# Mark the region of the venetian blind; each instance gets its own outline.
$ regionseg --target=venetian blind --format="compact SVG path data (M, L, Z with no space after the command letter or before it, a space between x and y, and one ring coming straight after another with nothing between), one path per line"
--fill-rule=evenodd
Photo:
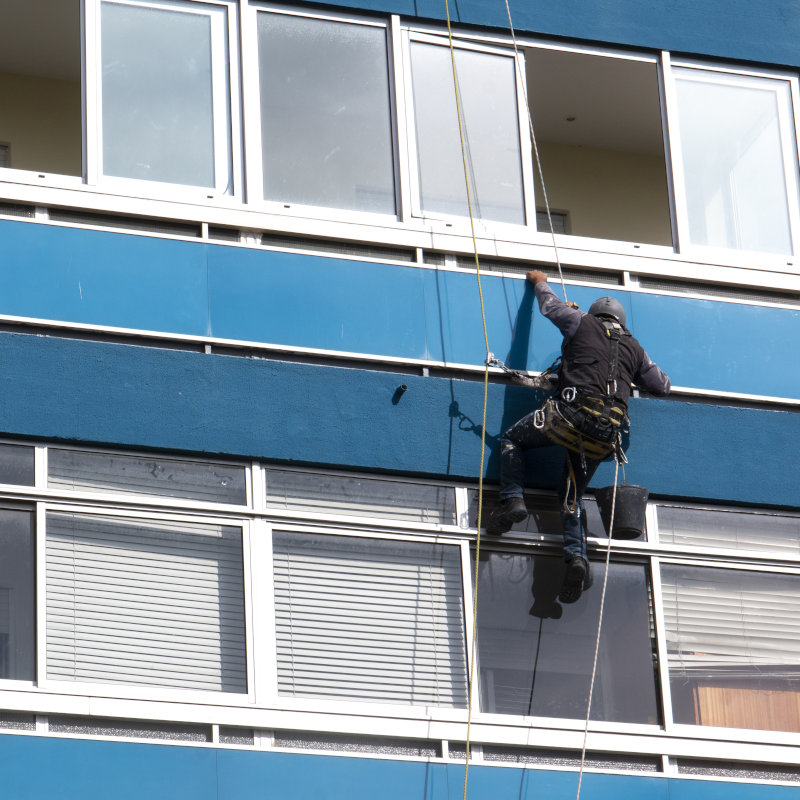
M276 533L274 537L275 589L279 692L287 695L355 699L377 702L465 707L467 690L460 551L456 546L323 535Z
M246 692L246 666L241 528L231 526L140 520L125 520L101 516L52 512L47 514L47 674L50 679L132 684L230 692Z
M800 678L800 578L791 575L675 565L662 565L663 601L671 676L718 677L741 677Z

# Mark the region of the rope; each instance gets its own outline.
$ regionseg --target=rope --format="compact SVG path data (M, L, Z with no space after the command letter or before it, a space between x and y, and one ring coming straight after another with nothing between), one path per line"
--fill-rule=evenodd
M520 66L519 51L509 5L509 0L505 0L505 4L515 56L516 69L519 76L525 105L536 164L540 180L556 263L557 264L565 304L567 300L567 296L559 252L555 236L550 206L537 142L527 93L527 84L524 76L521 72Z
M608 543L606 551L604 580L603 581L598 619L598 623L591 675L583 741L577 787L576 800L580 800L580 796L587 746L589 722L595 681L599 650L605 600L608 581L614 519L617 489L617 484L620 461L615 455L615 470L610 522L608 533Z
M465 747L466 753L463 793L463 800L467 800L467 793L471 748L471 729L473 705L474 672L476 660L478 594L478 580L483 502L483 480L485 461L486 437L486 425L490 360L492 356L490 351L481 281L480 266L472 203L460 98L448 0L445 1L448 37L452 68L454 89L466 193L476 270L476 274L486 355L484 375L484 385L481 433L481 449L478 494L477 532L473 584L473 617L472 638L470 648L470 667L468 679L468 710L467 731Z

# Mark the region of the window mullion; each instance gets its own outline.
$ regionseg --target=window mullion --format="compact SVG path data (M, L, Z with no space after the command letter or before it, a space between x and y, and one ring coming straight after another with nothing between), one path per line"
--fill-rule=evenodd
M650 564L654 623L658 663L658 679L661 691L662 712L664 729L668 732L672 730L673 722L668 656L660 570L660 561L659 557L652 557Z
M413 130L409 124L409 114L412 107L409 103L408 82L406 68L406 52L405 37L401 28L399 15L392 15L388 29L390 62L389 83L392 103L395 140L395 168L396 194L398 206L397 215L400 222L408 222L414 214L412 199L415 195L412 187L414 171L411 166L411 154L413 150Z

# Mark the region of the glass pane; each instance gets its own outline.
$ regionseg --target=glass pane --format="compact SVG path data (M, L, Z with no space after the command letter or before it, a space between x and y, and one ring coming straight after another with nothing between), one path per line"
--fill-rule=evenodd
M481 552L479 571L478 635L482 710L495 713L585 719L597 629L604 562L591 563L594 585L574 604L560 604L557 599L565 568L560 557ZM612 564L608 583L591 716L595 720L657 724L659 720L653 662L654 645L651 638L650 605L645 567L638 564Z
M215 167L212 88L211 15L142 7L103 2L102 7L102 94L103 170L106 175L205 187L215 187Z
M289 471L267 470L267 502L270 507L305 512L388 518L416 522L456 524L455 493L452 487L387 480Z
M511 531L522 533L549 535L559 535L563 533L559 500L553 495L525 495L525 501L529 514L526 519L512 526ZM595 499L587 496L583 498L589 537L607 537ZM482 525L488 517L500 502L498 492L484 490L484 505L482 511ZM469 490L469 526L474 529L477 524L478 494L476 490Z
M34 486L34 447L11 445L0 445L0 483Z
M800 517L765 513L761 514L669 506L658 506L658 520L659 540L664 543L685 546L720 547L747 551L772 551L778 556L791 558L800 556Z
M458 73L473 213L478 218L518 224L525 224L514 59L509 57L458 49L456 53L456 69ZM423 212L468 216L463 164L453 83L450 50L445 47L415 42L411 44L412 77L419 177Z
M49 512L47 516L46 591L47 613L47 676L56 680L169 687L226 692L246 692L246 667L242 529L238 526Z
M279 693L288 695L405 704L465 707L467 679L460 550L457 546L336 536L276 532L273 537L276 625Z
M34 583L34 533L33 512L21 510L0 509L0 678L33 681L35 677L35 606Z
M789 82L755 78L715 76L713 80L700 81L696 70L676 69L681 142L689 220L689 231L692 244L756 251L790 254L792 250L787 192L797 193L797 185L786 186L786 168L796 171L796 164L785 165L782 150L782 136L789 136L789 120L781 119L781 108L791 108Z
M395 205L386 36L385 28L266 13L258 14L259 62L262 130L264 197L271 200L383 213L395 213Z
M74 490L154 495L192 499L209 502L239 504L246 504L245 467L209 463L173 460L154 457L84 452L51 448L48 452L48 486L52 488Z
M663 595L673 712L676 723L800 732L800 581L797 576L665 564L662 568Z

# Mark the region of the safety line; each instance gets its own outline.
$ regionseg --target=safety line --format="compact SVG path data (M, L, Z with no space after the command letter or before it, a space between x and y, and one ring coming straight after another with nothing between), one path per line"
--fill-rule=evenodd
M530 108L527 91L527 83L520 67L519 51L509 5L509 0L505 0L505 4L515 56L515 66L522 89L532 143L544 199L546 213L550 230L555 259L557 265L565 304L567 301L567 296L559 252L556 240L544 176Z
M610 558L617 491L618 474L620 462L619 455L615 452L615 466L614 483L612 495L611 513L608 534L608 542L606 553L604 577L601 595L594 655L590 682L586 714L576 796L576 800L580 800L580 796L587 746L588 732L591 709L599 651L605 601L608 582Z
M454 88L467 201L475 262L477 283L486 354L484 376L483 410L482 414L480 467L478 481L478 497L477 530L473 584L473 615L472 638L470 649L470 664L468 680L468 709L467 730L465 746L465 764L463 794L463 800L467 800L468 779L471 756L471 728L473 708L473 694L477 631L478 597L478 582L483 502L483 483L486 443L486 419L487 415L489 374L491 353L489 345L484 302L481 281L480 264L471 195L463 121L448 0L445 0L445 6Z

